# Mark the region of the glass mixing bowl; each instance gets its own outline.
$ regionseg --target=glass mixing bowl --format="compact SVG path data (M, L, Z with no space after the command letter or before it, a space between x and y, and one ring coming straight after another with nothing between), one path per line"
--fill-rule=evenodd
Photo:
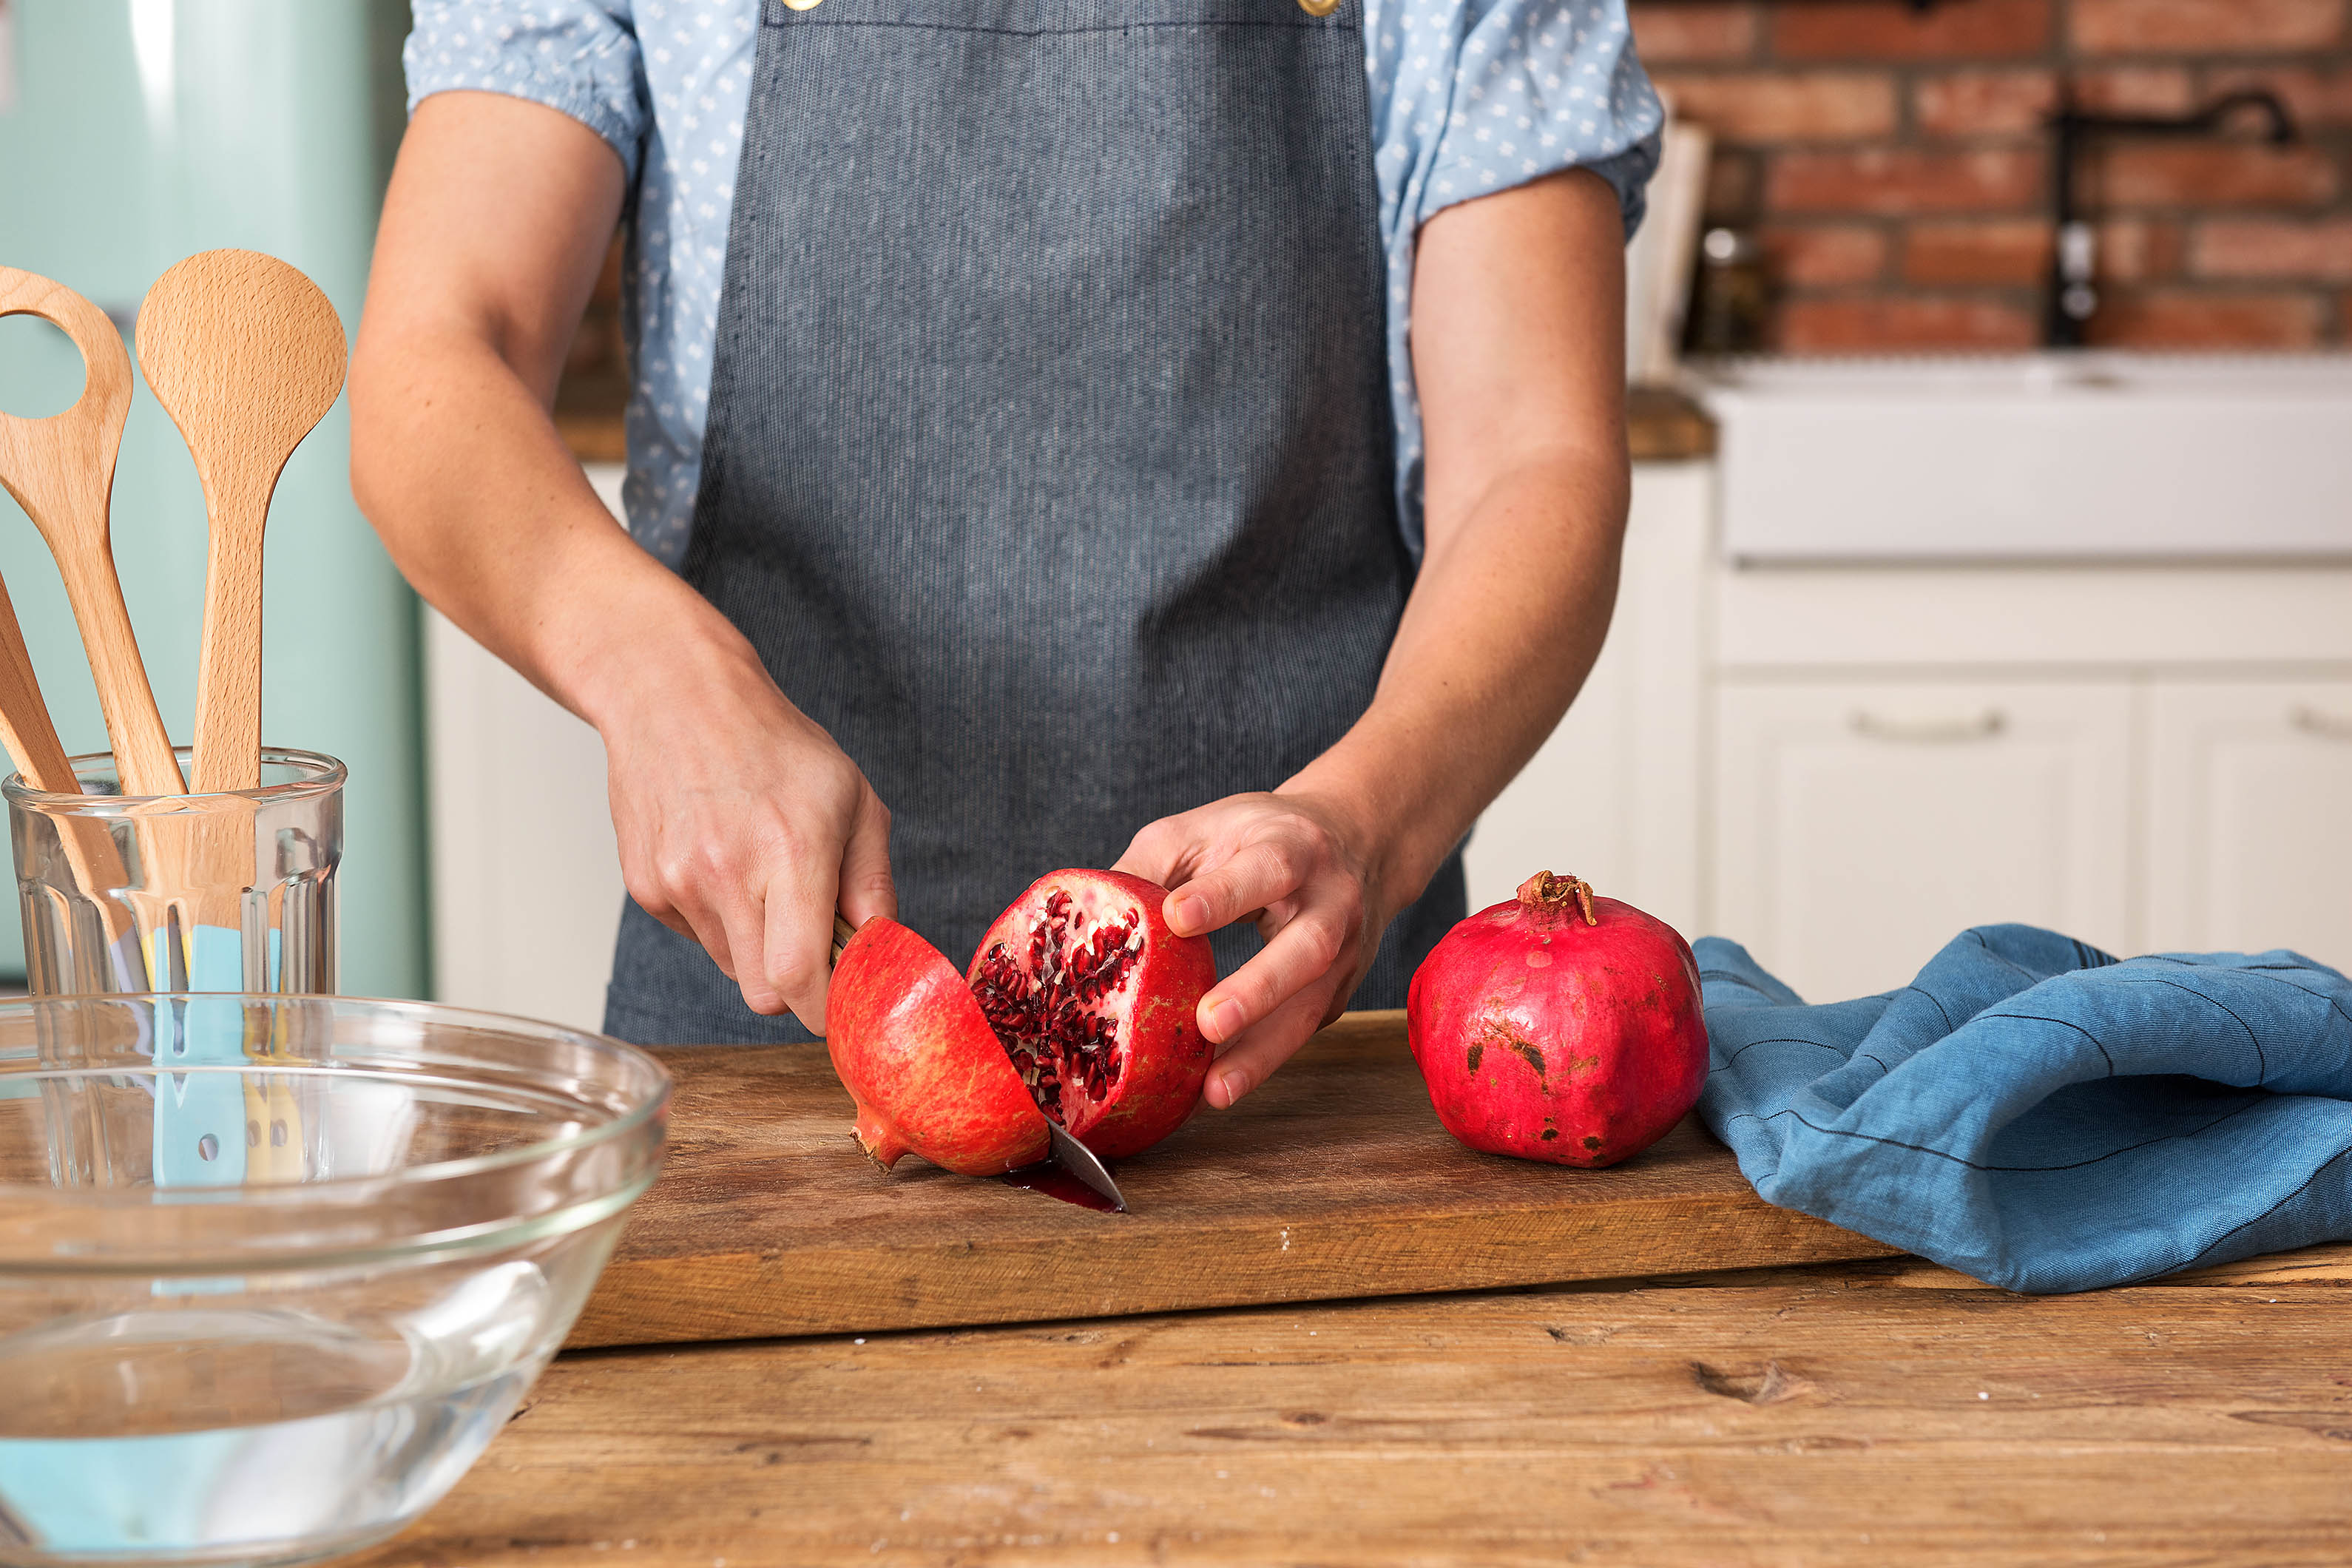
M436 1502L478 1458L563 1340L609 1255L626 1207L653 1183L662 1161L668 1079L646 1053L599 1036L420 1003L216 994L0 1001L0 1564L291 1564L347 1552L394 1532Z

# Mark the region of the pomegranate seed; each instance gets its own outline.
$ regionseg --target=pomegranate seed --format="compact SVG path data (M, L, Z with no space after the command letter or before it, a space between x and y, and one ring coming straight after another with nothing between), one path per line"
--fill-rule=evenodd
M1020 955L1002 942L989 949L971 988L1040 1109L1057 1121L1064 1121L1063 1106L1073 1094L1097 1101L1118 1081L1122 1066L1116 1022L1103 1014L1103 1005L1121 989L1142 950L1140 916L1131 910L1120 921L1092 929L1066 890L1051 891Z

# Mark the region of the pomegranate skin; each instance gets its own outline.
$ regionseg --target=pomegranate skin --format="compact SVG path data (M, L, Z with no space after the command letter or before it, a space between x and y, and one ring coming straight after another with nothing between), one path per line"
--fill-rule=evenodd
M1058 894L1099 922L1135 915L1141 943L1130 969L1123 973L1107 1004L1126 1005L1119 1073L1098 1100L1086 1095L1064 1113L1066 1129L1101 1158L1114 1160L1142 1152L1175 1132L1195 1110L1214 1052L1198 1027L1198 1004L1218 979L1212 950L1205 937L1180 937L1167 925L1162 910L1168 889L1142 878L1109 870L1066 868L1043 876L1012 903L981 939L968 974L973 991L981 991L992 949L1022 950Z
M1486 1152L1587 1168L1612 1165L1645 1149L1670 1130L1696 1103L1707 1072L1707 1043L1695 960L1679 933L1629 904L1593 896L1584 883L1543 872L1521 887L1518 897L1475 914L1454 927L1416 971L1408 995L1408 1039L1442 1124L1462 1143Z
M967 1175L995 1175L1046 1158L1049 1142L1046 1121L1012 1066L963 978L945 957L913 931L890 920L877 918L857 929L834 969L826 1008L827 1047L836 1073L856 1104L856 1135L861 1147L887 1170L910 1151L936 1165Z

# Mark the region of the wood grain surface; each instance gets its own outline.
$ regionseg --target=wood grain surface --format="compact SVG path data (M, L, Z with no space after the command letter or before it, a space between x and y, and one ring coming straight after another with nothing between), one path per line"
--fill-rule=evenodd
M784 1564L1412 1564L1858 1565L1870 1564L2341 1564L2352 1540L2352 1369L2345 1352L2352 1248L2333 1248L2169 1284L2062 1298L2013 1297L1909 1259L1664 1281L853 1338L592 1352L561 1358L471 1475L419 1527L362 1562L369 1568L766 1568Z
M1612 1170L1583 1171L1476 1153L1454 1142L1437 1123L1404 1042L1401 1013L1351 1015L1326 1031L1233 1112L1203 1111L1166 1143L1116 1168L1134 1213L1097 1214L990 1181L954 1176L910 1158L887 1173L866 1160L851 1140L851 1106L821 1047L683 1047L659 1053L677 1077L668 1170L636 1210L572 1342L602 1345L956 1325L1415 1292L1888 1255L1885 1245L1758 1200L1725 1149L1691 1121L1645 1153Z

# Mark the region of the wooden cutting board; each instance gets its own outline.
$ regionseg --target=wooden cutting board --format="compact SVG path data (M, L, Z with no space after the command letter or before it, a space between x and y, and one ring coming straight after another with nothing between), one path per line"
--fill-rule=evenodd
M1401 1012L1343 1017L1232 1112L1202 1111L1164 1144L1116 1168L1133 1213L1096 1213L991 1180L959 1177L908 1157L893 1173L877 1168L853 1143L850 1104L822 1047L676 1047L657 1052L677 1078L668 1166L638 1205L570 1342L574 1347L938 1327L1438 1291L1883 1257L1897 1249L1758 1199L1723 1146L1691 1119L1640 1157L1610 1170L1584 1171L1480 1154L1458 1145L1438 1124L1406 1046Z

